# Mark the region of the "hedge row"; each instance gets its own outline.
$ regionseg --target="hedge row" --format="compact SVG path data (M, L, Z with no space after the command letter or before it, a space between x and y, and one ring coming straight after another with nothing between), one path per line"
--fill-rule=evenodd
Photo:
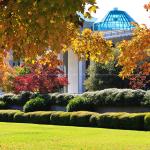
M97 107L110 106L137 106L150 107L150 90L148 91L139 90L123 89L107 89L103 90L94 92L86 92L81 95L83 96L77 97L76 97L70 101L67 107L67 110L70 111L81 111L79 110L94 111Z
M23 106L31 99L35 99L33 98L39 97L44 99L48 101L49 101L50 106L51 105L55 105L66 106L69 102L72 99L76 96L75 94L71 94L65 93L62 94L58 93L43 94L28 92L22 92L19 94L14 94L10 93L4 94L4 95L0 97L0 110L1 108L1 103L5 103L5 107L9 108L9 106L14 105Z
M15 105L24 107L23 111L28 112L46 110L51 110L51 106L53 105L66 106L68 112L69 111L84 111L82 110L91 111L96 111L98 107L109 106L135 106L150 107L150 90L148 91L141 90L121 89L117 89L113 88L115 89L107 89L99 91L93 92L86 92L80 95L70 94L65 93L61 94L60 93L46 94L42 94L27 92L23 92L17 95L11 94L5 94L4 96L0 97L0 109L9 109L11 105Z
M97 127L102 128L125 129L132 130L150 130L150 113L136 113L132 114L126 113L109 113L101 114L90 112L81 111L77 112L59 112L45 111L41 111L26 113L16 110L0 110L0 122L9 122L28 123L48 124L60 125L75 126L76 126Z

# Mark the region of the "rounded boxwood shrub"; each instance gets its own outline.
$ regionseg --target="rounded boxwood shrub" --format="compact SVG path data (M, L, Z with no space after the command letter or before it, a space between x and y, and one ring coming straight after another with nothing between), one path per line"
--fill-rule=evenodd
M106 114L102 114L98 117L97 121L98 125L98 127L107 128L121 129L136 130L143 130L144 128L144 118L145 114L140 113L142 114L135 113L137 114L120 113L104 113Z
M150 130L150 114L149 112L146 116L145 114L144 122L144 126L146 130Z
M44 99L40 97L35 97L37 98L31 99L24 105L23 110L25 112L27 112L40 111L45 110L50 110L51 104L50 106L50 101L46 99Z
M105 128L115 128L113 129L119 128L119 116L123 114L121 113L104 113L106 114L101 114L97 119L97 121L98 127Z
M18 98L18 105L23 106L27 103L26 102L30 100L34 94L32 92L28 91L24 91L19 94L17 100Z
M75 111L85 110L88 111L94 111L94 106L90 99L89 99L85 97L78 97L80 96L76 97L71 100L70 101L68 105L67 106L67 110L68 112Z
M35 112L30 112L26 113L20 112L15 114L14 117L14 121L16 122L31 123L46 124L50 124L50 117L52 113L55 113L50 111L43 112L45 111L39 111Z
M100 114L96 113L92 115L89 120L91 126L94 127L98 127L98 125L97 120Z
M6 103L2 101L0 101L0 109L4 109L8 108Z
M35 112L31 112L24 114L27 116L29 116L29 122L32 123L48 124L50 124L50 116L55 112L49 111L39 111Z
M70 125L70 113L68 112L55 112L57 113L53 113L50 118L51 123L57 125Z
M14 122L23 123L28 123L29 122L28 119L29 121L29 116L25 115L25 113L23 112L19 112L15 114L13 120L14 118Z
M21 111L17 110L0 110L0 122L12 122L15 120L13 119L15 114Z
M143 113L137 113L133 114L126 114L119 116L119 126L121 129L136 130L144 130L144 120L145 114Z
M150 106L150 90L146 91L146 92L143 99L143 105Z
M80 111L78 112L72 112L70 116L70 124L74 126L91 126L90 121L90 117L94 114L91 112L84 112Z
M13 98L15 95L16 94L8 93L6 95L5 93L2 97L1 95L0 101L2 101L9 106L14 104Z

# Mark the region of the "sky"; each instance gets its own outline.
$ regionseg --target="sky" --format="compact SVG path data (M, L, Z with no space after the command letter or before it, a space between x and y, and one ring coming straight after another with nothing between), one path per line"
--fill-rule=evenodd
M141 24L145 24L150 27L150 20L149 15L150 17L150 12L148 12L144 9L143 5L149 2L150 2L150 0L97 0L97 3L99 7L99 9L98 9L96 14L92 14L93 17L99 18L99 21L101 21L108 12L109 11L116 7L120 10L126 11L137 23Z

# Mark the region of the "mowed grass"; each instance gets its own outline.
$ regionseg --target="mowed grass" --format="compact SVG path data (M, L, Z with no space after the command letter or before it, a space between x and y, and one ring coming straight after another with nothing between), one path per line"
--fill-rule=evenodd
M104 129L96 128L69 127L64 126L44 125L30 124L4 123L0 123L0 150L150 150L150 132L137 131L121 130Z

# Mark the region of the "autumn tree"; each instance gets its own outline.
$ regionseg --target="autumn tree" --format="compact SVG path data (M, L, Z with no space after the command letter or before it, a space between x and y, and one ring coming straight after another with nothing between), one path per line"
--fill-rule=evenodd
M87 16L89 16L91 12L95 11L97 7L96 6L95 0L83 0L79 1L73 0L53 0L55 1L48 0L44 1L38 0L0 0L0 42L1 54L5 50L10 51L8 50L13 50L13 54L15 59L26 58L34 58L38 55L40 55L48 48L49 48L55 51L60 51L64 46L68 46L70 43L70 39L76 34L75 29L77 29L81 23L79 17L76 12L78 11L84 14L84 9L86 4L92 5L86 13Z
M21 91L28 91L44 93L55 92L59 90L68 84L67 78L63 71L60 69L60 65L63 63L58 59L56 54L52 52L47 52L45 55L40 58L39 58L34 62L31 64L25 65L21 67L17 67L17 69L18 75L14 77L13 82L13 87L15 92L17 93ZM45 58L48 57L49 59Z
M9 64L4 64L4 51L10 52L8 51L13 50L13 56L14 60L22 59L23 61L35 59L36 57L42 55L48 48L56 52L60 52L64 48L69 47L72 37L75 37L78 32L79 26L81 26L82 22L80 18L77 14L77 11L85 14L85 16L90 17L90 12L95 12L97 7L95 0L79 0L81 1L75 0L48 0L44 1L40 0L0 0L0 68L1 66L0 76L2 81L7 71L8 73ZM87 11L88 12L84 12L85 6L87 4L91 5Z
M4 60L5 56L4 51L9 52L11 49L13 52L14 59L21 59L25 62L27 61L31 61L40 56L48 50L46 49L50 49L58 53L63 50L67 50L71 49L82 59L90 59L93 61L107 64L110 60L111 62L114 58L113 53L113 49L111 49L112 43L109 41L104 40L104 39L100 32L93 32L89 29L85 29L80 35L79 27L82 23L81 18L77 15L77 11L84 13L86 3L91 5L88 10L85 14L86 17L90 17L90 12L95 12L97 8L96 4L96 0L49 0L45 1L39 0L0 0L0 65L2 69L0 70L1 79L3 79L6 68L5 62ZM150 29L146 27L138 27L135 32L133 38L129 41L123 41L120 45L120 55L118 59L118 65L123 67L123 68L120 74L121 77L129 77L133 72L138 65L142 66L142 70L146 75L150 74L149 54L150 40ZM149 11L149 3L144 7ZM47 59L43 60L47 62Z
M74 53L78 55L80 59L89 59L95 62L108 63L108 62L113 60L114 58L114 50L112 48L112 42L104 39L102 33L100 32L93 32L92 30L88 29L84 29L81 34L79 34L74 38L72 38L71 45L71 47L70 47L74 52Z

